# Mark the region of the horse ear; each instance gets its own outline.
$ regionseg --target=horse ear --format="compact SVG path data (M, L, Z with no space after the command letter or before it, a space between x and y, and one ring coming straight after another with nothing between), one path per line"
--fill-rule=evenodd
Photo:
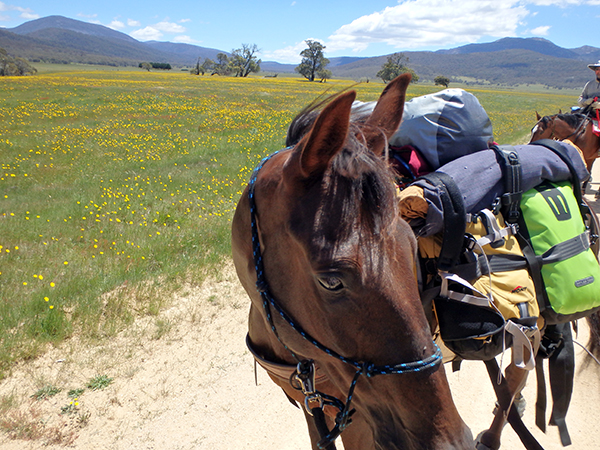
M368 147L376 154L381 155L385 149L386 142L396 131L401 121L404 107L406 91L411 79L410 73L406 73L397 77L388 84L382 93L375 107L373 112L365 124L367 126L364 132Z
M534 113L536 113L536 117L537 121L541 120L542 117L541 117L537 111Z
M326 170L332 158L342 149L348 133L350 120L351 107L356 97L356 91L350 91L340 95L330 102L321 112L317 118L306 138L303 139L302 152L300 159L300 165L301 175L305 178L321 174Z

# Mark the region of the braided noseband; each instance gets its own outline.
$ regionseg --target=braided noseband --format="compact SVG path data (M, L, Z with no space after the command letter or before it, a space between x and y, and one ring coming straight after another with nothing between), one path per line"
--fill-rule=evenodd
M425 359L392 365L383 365L377 366L368 362L360 362L343 356L323 345L311 336L294 320L290 317L271 294L264 270L257 224L256 220L255 185L258 173L267 161L279 152L274 153L263 159L254 171L249 183L249 190L248 197L250 205L253 254L257 278L256 287L263 301L263 305L269 325L279 341L299 363L297 368L290 381L292 387L297 388L293 380L297 383L302 383L303 375L307 367L314 366L313 361L299 358L280 338L274 323L271 308L273 308L287 324L305 339L321 351L332 357L352 366L357 370L350 386L348 396L345 404L340 400L312 389L310 401L318 399L321 410L323 404L334 406L339 409L336 419L336 426L318 442L318 448L324 448L332 443L351 422L350 418L354 411L350 407L354 391L360 375L371 377L376 375L414 373L437 367L442 361L441 351L434 341L435 352ZM313 413L308 407L308 395L306 404L308 413Z

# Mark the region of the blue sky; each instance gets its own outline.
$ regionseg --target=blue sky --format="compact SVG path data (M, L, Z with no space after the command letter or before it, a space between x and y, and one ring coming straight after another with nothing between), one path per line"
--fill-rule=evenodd
M0 0L0 27L11 28L33 19L54 15L58 15L107 26L127 34L141 41L152 40L188 43L228 51L246 44L256 44L260 50L260 59L285 63L298 63L307 39L317 40L325 45L325 56L378 56L400 51L437 50L473 43L489 42L505 37L543 37L562 47L573 48L588 45L599 47L600 0L402 0L398 1L372 0L262 0L254 2L247 0L183 0L169 1L145 0L115 1L63 0L56 2L45 0Z

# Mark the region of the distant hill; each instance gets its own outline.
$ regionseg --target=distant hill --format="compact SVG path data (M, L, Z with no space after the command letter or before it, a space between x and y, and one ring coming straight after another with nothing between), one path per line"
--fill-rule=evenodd
M432 80L439 75L447 76L452 80L469 82L479 84L500 84L504 85L527 84L540 84L558 88L580 88L594 76L587 67L587 62L595 59L576 59L555 57L524 49L508 49L491 52L476 52L460 54L454 54L430 52L403 52L409 59L408 65L417 73L422 80ZM352 63L332 69L333 74L341 77L362 78L375 78L376 73L388 57L382 56Z
M507 50L528 50L545 55L563 58L578 59L578 55L574 51L562 48L545 39L539 38L530 38L526 39L520 38L503 38L493 42L481 44L470 44L452 49L448 50L439 50L435 53L444 54L463 54L482 53L497 52Z
M26 36L42 41L47 44L65 50L69 49L78 52L118 58L122 60L138 60L143 61L156 59L160 62L165 62L171 56L167 53L155 50L135 40L128 40L112 37L103 37L96 35L83 34L72 30L56 28L47 28L37 30L27 34Z
M558 46L547 40L539 38L505 38L490 43L466 45L452 49L433 52L401 52L410 59L408 65L417 73L422 80L432 80L440 74L452 79L480 84L500 84L504 85L527 84L540 84L558 88L580 88L594 76L587 67L588 63L600 60L600 48L589 46L572 49L566 49ZM378 57L364 59L333 67L332 71L335 76L355 78L375 78L376 74L387 59L387 55Z
M218 53L224 53L230 56L230 52L209 48L201 47L194 45L182 43L177 43L153 41L148 41L143 43L145 45L155 50L170 55L176 55L182 59L188 65L195 64L199 56L200 57L215 60Z
M600 59L600 49L595 47L589 46L582 46L582 47L570 49L579 56L579 58L589 62L589 63L594 62Z
M91 36L96 36L101 38L116 39L137 43L138 41L126 34L119 32L107 27L86 22L79 21L61 16L50 16L33 20L22 24L8 31L21 35L29 35L38 31L48 29L57 29L68 30Z
M262 61L261 66L261 71L264 72L287 73L295 73L295 68L298 64L286 64L270 61Z
M80 21L60 16L50 16L30 21L11 29L0 29L0 47L4 48L11 54L20 56L34 62L39 61L62 63L80 63L136 66L141 62L163 62L175 65L192 66L199 57L214 59L219 50L186 44L153 41L141 42L124 33L103 26Z
M444 75L455 81L483 84L513 85L518 84L539 84L560 88L580 88L594 75L587 68L588 63L600 60L600 48L587 46L571 49L562 48L543 38L504 38L490 43L465 45L451 49L432 52L403 52L409 59L409 65L419 76L421 80L432 80L439 75ZM0 47L6 49L10 55L23 57L33 62L39 61L65 63L78 63L137 66L141 62L162 62L177 66L193 66L199 58L215 59L218 53L230 54L225 51L188 44L155 41L141 42L123 33L103 26L58 16L50 16L30 21L11 29L0 29ZM334 77L343 77L355 79L374 79L389 55L375 57L331 57L329 67ZM262 61L261 70L267 73L293 73L296 65Z

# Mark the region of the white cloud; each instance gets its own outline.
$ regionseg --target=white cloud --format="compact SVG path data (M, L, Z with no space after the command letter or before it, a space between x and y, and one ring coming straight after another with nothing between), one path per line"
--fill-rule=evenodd
M4 4L6 3L0 2L0 12L6 12L10 10L8 6L9 5ZM11 19L11 17L7 15L0 14L0 21L10 21Z
M552 27L548 26L541 26L531 30L530 34L534 35L535 36L544 36L548 35L549 29Z
M186 23L191 21L191 19L182 19L178 22L181 23Z
M144 41L145 40L158 40L164 36L163 32L164 33L178 34L186 32L186 28L178 24L171 22L164 21L148 26L144 28L136 30L129 34L136 39ZM173 40L177 40L176 36Z
M590 5L599 4L598 0L528 0L528 4L529 3L539 6L558 6L562 8L569 6L576 5L574 6L580 5L584 5L588 4Z
M121 29L125 28L125 24L122 22L118 20L114 20L107 26L110 28L118 30Z
M0 11L16 11L20 12L19 16L24 19L31 20L40 18L39 14L35 14L30 8L25 8L12 5L8 5L0 1Z
M0 11L3 12L16 11L20 12L19 16L24 19L31 20L40 18L40 15L34 13L32 9L20 7L4 3L5 2L0 2ZM7 15L0 15L0 21L6 21L11 20L11 17Z
M141 23L139 21L131 19L127 19L127 25L131 27L137 27L141 26Z
M385 43L397 48L446 47L450 45L475 42L483 36L505 37L515 35L517 27L529 13L520 0L493 1L485 0L408 0L369 15L363 16L340 28L329 37L326 43L327 51L335 51L349 49L359 53L373 43Z
M129 34L135 39L143 41L152 40L159 40L163 35L159 30L152 26L148 26L134 31Z
M20 14L20 17L28 20L32 20L40 18L40 15L26 11Z
M151 26L157 29L164 32L171 33L182 33L186 31L186 28L182 26L172 22L168 22L164 21Z
M283 63L297 64L301 62L302 58L300 55L301 52L307 48L306 40L320 41L323 45L323 41L319 39L307 38L307 39L290 46L284 48L269 52L262 52L262 60L270 60L277 61Z

